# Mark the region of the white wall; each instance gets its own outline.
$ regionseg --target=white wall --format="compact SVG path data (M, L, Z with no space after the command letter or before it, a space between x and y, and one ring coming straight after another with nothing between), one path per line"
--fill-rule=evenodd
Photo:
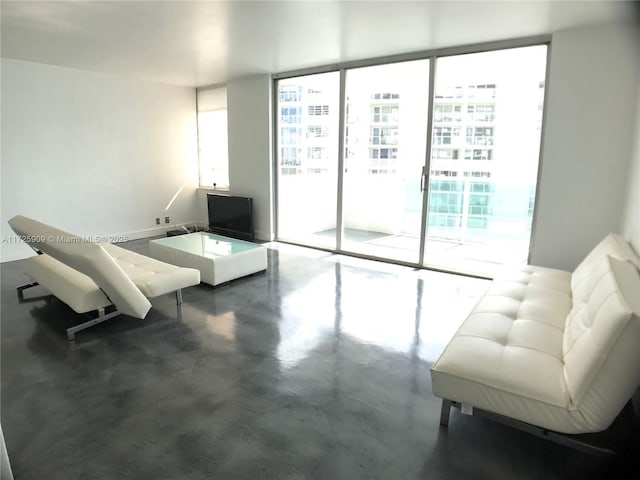
M534 264L572 270L592 247L611 231L620 232L633 145L637 138L636 117L640 58L633 25L627 27L611 25L556 32L552 39L550 75L541 177L530 261Z
M99 235L122 234L131 238L140 238L159 233L166 227L156 228L155 218L170 215L172 224L194 222L196 215L197 157L196 136L195 89L169 86L132 80L122 77L3 58L1 62L1 134L1 230L4 242L0 245L2 262L24 257L33 253L23 244L15 244L7 220L17 214L26 215L79 235ZM164 209L182 187L181 191L167 214Z
M272 240L274 236L272 208L272 168L271 164L272 150L272 114L271 107L272 81L270 75L259 75L231 81L227 86L230 193L234 195L253 197L254 231L256 238L262 240Z
M625 209L625 214L622 220L621 234L632 243L635 250L640 254L640 80L638 83L638 96L635 135L635 145L628 176L628 185Z

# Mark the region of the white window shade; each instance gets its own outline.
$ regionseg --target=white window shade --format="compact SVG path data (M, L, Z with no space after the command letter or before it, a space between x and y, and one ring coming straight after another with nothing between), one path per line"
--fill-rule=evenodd
M227 113L227 87L218 87L199 90L197 92L198 120L199 166L199 178L200 186L221 189L229 189Z
M216 88L198 89L197 94L198 112L204 112L216 110L227 109L227 91L226 87L214 87Z

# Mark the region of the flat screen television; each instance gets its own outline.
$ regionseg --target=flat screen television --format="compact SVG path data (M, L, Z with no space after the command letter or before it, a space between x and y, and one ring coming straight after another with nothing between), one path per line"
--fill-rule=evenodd
M207 194L209 232L217 234L247 240L254 240L252 220L252 198L212 194Z

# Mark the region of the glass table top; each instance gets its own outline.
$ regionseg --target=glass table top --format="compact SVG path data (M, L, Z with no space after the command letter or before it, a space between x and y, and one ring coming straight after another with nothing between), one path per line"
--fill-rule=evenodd
M261 245L241 240L203 232L194 233L151 240L151 242L167 247L176 249L196 255L207 257L217 257L235 254L258 248L263 248Z

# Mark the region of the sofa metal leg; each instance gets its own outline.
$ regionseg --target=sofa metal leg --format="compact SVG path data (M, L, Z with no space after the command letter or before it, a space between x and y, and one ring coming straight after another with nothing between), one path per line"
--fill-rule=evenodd
M618 454L620 449L614 444L628 445L628 440L614 441L614 437L621 433L628 438L633 435L634 415L632 402L630 400L608 430L594 434L565 434L549 430L484 410L475 408L474 413L486 418L566 447L592 455L608 457ZM446 427L448 423L450 407L461 408L461 404L454 401L443 400L440 424Z
M17 293L20 300L24 299L24 295L23 292L24 290L35 286L37 286L40 284L37 282L33 282L31 283L25 284L17 287Z
M442 401L440 421L440 425L446 427L448 427L449 420L452 403L450 400L443 399Z
M104 307L98 310L98 317L95 318L81 324L71 327L67 329L67 336L69 341L75 341L75 334L78 332L105 321L114 317L120 315L120 311L116 310L107 314L106 315Z

